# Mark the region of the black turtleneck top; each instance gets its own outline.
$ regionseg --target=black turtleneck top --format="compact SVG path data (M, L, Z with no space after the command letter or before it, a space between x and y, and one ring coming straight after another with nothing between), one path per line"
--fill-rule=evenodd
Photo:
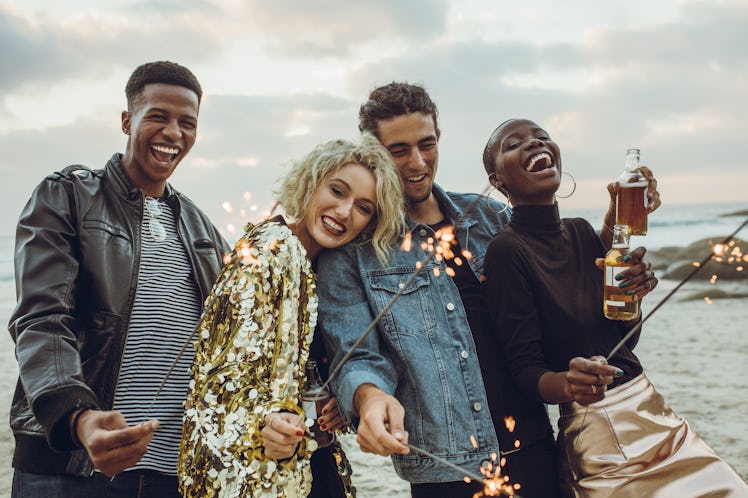
M510 224L491 241L486 256L486 296L495 326L495 331L509 369L520 391L532 399L542 401L538 389L538 381L543 373L566 371L572 357L607 356L628 330L621 322L605 319L602 308L603 292L603 273L595 265L595 258L604 257L605 251L597 234L585 219L559 219L558 205L545 206L518 206L513 208ZM623 376L614 380L612 387L625 383L642 373L642 367L631 349L639 338L634 336L609 362L624 371Z

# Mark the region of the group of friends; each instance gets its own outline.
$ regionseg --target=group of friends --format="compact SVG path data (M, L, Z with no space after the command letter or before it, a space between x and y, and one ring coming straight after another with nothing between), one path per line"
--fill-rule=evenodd
M360 139L326 141L292 164L274 192L284 213L248 227L232 250L199 207L167 182L196 141L202 88L192 72L179 64L159 60L136 68L126 85L127 109L120 118L128 144L99 170L74 164L45 178L33 192L18 221L15 255L17 304L9 323L20 373L9 416L15 440L12 497L353 497L352 468L338 442L317 449L301 401L307 361L318 362L334 394L315 416L322 431L353 432L362 451L392 456L397 475L410 482L412 497L470 497L484 486L410 447L419 448L475 474L492 454L518 495L526 497L748 496L748 485L673 412L649 382L635 353L637 333L606 362L605 356L641 320L610 321L602 313L603 278L595 262L610 248L617 184L608 185L612 198L599 231L582 219L561 219L556 201L563 167L559 147L539 124L522 118L504 121L489 135L482 158L488 182L508 199L506 203L476 194L451 193L436 183L440 136L437 107L422 86L396 82L374 89L359 110ZM641 300L658 284L643 248L636 248L618 285ZM655 178L646 166L648 211L661 205ZM560 404L559 435L555 440L546 404ZM435 254L431 247L448 239L448 250ZM377 317L373 332L360 339Z

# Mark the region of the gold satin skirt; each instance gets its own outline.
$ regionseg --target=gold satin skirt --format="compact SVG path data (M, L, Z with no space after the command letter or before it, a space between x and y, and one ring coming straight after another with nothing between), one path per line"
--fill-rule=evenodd
M575 402L563 403L559 423L559 455L561 488L568 496L598 498L606 497L631 498L748 497L748 484L691 429L686 421L672 411L643 373L633 380L609 390L603 400L585 407Z

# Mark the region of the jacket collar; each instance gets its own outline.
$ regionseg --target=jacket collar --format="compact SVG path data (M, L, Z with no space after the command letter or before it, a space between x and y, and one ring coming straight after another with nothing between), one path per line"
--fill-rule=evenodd
M121 161L123 155L120 153L115 153L107 163L105 167L105 176L112 184L116 193L130 202L134 202L142 200L143 196L142 192L127 174ZM172 186L167 182L165 189L165 199L171 204L172 198L176 193Z
M470 213L466 213L461 207L452 200L445 190L435 183L433 185L432 192L438 203L440 208L450 222L457 228L467 228L477 223L474 217L470 217ZM413 230L419 224L409 218L407 220L409 230Z

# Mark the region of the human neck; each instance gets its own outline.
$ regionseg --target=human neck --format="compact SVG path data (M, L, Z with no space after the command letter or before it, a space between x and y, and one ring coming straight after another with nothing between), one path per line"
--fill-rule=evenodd
M409 217L414 221L422 224L433 225L443 220L445 216L440 207L436 199L432 193L426 200L419 202L407 204L406 211Z
M287 224L287 225L293 234L299 239L306 251L307 257L313 262L323 249L323 247L313 239L302 223L298 222Z

